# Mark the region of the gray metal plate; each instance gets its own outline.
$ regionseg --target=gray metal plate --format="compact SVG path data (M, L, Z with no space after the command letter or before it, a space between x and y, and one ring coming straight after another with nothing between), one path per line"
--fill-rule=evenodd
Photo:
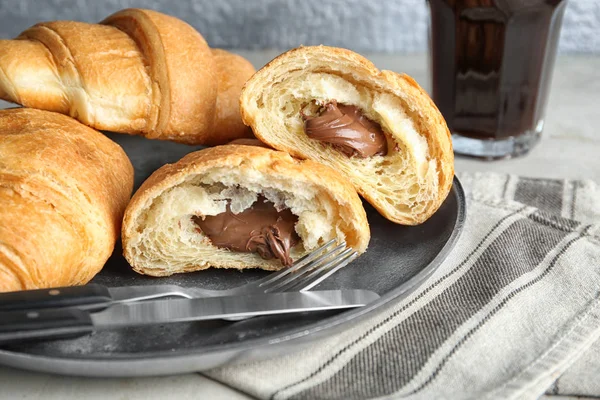
M27 369L62 374L92 376L143 376L169 374L205 370L233 361L248 361L286 353L306 343L351 327L356 321L390 301L404 297L421 284L440 264L454 244L463 226L465 215L465 197L459 182L455 179L452 191L438 212L424 224L414 227L399 226L384 219L371 207L365 203L372 234L368 252L316 288L320 289L359 288L375 291L383 297L365 307L349 311L316 313L303 315L262 317L237 322L219 321L184 323L106 331L75 339L6 346L0 350L0 364ZM155 284L160 283L220 289L234 287L266 275L264 271L209 270L163 278L154 278L135 274L121 255L119 244L102 271L93 281L110 286ZM122 135L107 134L114 140L121 144L129 156L135 168L135 188L156 169L166 163L176 161L189 152L200 148Z

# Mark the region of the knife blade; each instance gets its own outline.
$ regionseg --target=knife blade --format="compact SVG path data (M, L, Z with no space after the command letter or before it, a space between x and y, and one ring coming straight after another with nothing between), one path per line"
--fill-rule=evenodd
M149 301L130 304L116 304L103 311L92 314L92 320L95 327L107 327L111 328L136 325L157 324L169 322L180 322L230 318L245 318L254 316L305 312L360 307L380 297L376 293L364 290L352 289L354 290L335 290L296 292L289 292L189 299L180 299Z
M233 319L269 315L320 311L353 308L363 306L379 298L377 294L370 291L354 289L355 290L337 290L275 293L188 299L179 299L159 300L131 303L116 303L101 311L92 312L78 308L64 308L0 312L0 344L36 339L51 339L77 337L99 330L134 326L220 319Z

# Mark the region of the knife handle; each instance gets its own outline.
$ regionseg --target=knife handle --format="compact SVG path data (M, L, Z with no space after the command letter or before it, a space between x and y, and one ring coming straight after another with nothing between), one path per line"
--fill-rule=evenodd
M0 312L0 344L7 344L32 340L49 339L57 339L72 338L85 335L90 333L95 329L91 318L89 312L74 308L64 308L62 309L45 309L37 311L18 311Z
M98 311L109 306L112 301L111 295L106 287L98 284L89 284L82 286L62 287L56 288L10 292L0 294L0 312L22 310L36 310L51 308L60 308L75 307Z

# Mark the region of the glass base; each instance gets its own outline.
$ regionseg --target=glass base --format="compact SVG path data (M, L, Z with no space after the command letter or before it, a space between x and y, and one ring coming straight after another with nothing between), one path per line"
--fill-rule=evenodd
M455 154L465 156L485 159L488 160L495 160L522 156L528 153L537 143L540 139L543 124L539 122L537 129L528 131L520 135L498 140L480 139L463 136L457 133L452 134L453 147Z

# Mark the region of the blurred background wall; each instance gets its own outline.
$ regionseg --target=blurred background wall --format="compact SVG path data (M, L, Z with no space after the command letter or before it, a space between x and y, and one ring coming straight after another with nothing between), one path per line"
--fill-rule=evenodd
M59 19L95 22L122 8L133 7L151 8L182 18L199 30L213 47L245 49L270 49L283 50L300 45L325 44L349 48L360 52L405 53L426 52L427 46L428 9L425 0L105 0L0 0L0 38L11 38L36 22ZM560 41L560 50L564 52L593 53L600 54L600 0L569 0Z

